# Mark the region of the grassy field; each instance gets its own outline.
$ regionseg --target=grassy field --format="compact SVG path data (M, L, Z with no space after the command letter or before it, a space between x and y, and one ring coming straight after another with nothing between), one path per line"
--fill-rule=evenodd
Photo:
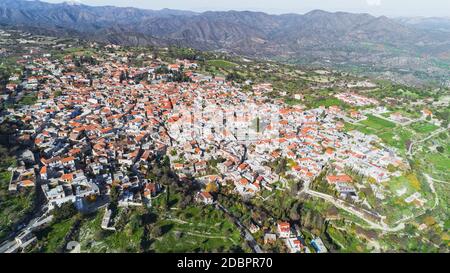
M311 76L302 77L298 77L304 80L313 82L322 83L328 83L335 80L335 78L330 76L315 75L311 75Z
M232 69L236 67L238 65L235 63L224 60L210 60L206 62L209 65L214 66L218 68L227 69Z
M288 105L292 106L300 104L302 104L302 101L294 98L287 98L286 100L285 98L285 103Z
M418 191L419 193L421 190L421 184L416 175L412 174L408 174L408 175L393 178L388 183L389 189L395 194L397 194L397 192L402 192L404 191L403 197L406 197Z
M140 215L138 212L134 211L128 215L129 219L122 230L114 232L112 231L105 231L101 229L101 223L104 212L103 209L96 214L85 219L80 227L79 240L81 244L81 252L98 253L104 253L108 252L117 253L125 253L129 252L134 253L140 252L140 245L143 234L143 226L139 224L136 220Z
M332 239L335 244L341 247L339 252L348 253L359 253L368 252L367 244L358 239L353 233L336 228L331 225L327 227L326 232Z
M73 48L68 48L64 50L64 53L67 54L72 54L80 56L81 55L91 55L95 53L92 49L89 49L81 47L71 47Z
M31 93L24 96L18 103L19 106L28 105L33 105L35 104L37 100L37 96L35 94Z
M75 218L71 218L58 223L54 223L40 231L41 232L37 232L36 236L39 241L43 243L42 247L41 252L50 253L55 253L58 248L62 248L64 243L64 239L72 227L75 221Z
M427 122L419 121L421 122L418 122L411 124L411 128L415 131L419 133L430 133L434 131L439 128L438 126L431 124Z
M14 223L21 219L25 214L29 212L32 208L34 196L34 189L25 192L12 195L8 191L9 180L11 173L6 171L0 173L0 239L8 235Z
M432 176L433 178L445 181L450 181L450 138L444 133L445 137L436 136L417 146L417 152L415 155L415 159L420 163L418 167L424 172ZM437 149L439 146L440 150Z
M210 252L214 251L227 252L236 247L241 247L241 241L240 232L230 220L219 210L206 206L191 206L179 211L176 205L183 197L170 190L169 198L167 198L167 191L162 194L152 202L152 208L159 216L159 220L154 224L161 229L163 234L154 240L150 247L151 251L163 253L168 252Z
M320 106L330 107L331 106L340 106L342 107L347 106L345 103L338 99L333 97L329 98L316 100L313 100L309 102L309 106L312 108L316 108Z
M386 222L393 224L402 218L420 214L422 212L433 205L434 201L434 197L427 183L417 175L412 173L397 177L396 177L385 183L390 192L387 196L382 205L385 209L384 213L387 217ZM404 200L417 192L421 194L420 199L426 200L423 206L412 203L408 203Z
M437 222L441 222L439 223L443 226L437 225L438 231L442 240L446 243L447 247L449 246L450 242L450 232L449 234L450 226L450 219L448 216L448 208L450 204L450 196L448 193L448 184L442 184L436 183L435 187L438 194L440 198L440 203L432 213Z
M405 154L407 141L412 139L413 135L411 132L399 126L397 126L393 123L383 119L369 115L367 120L361 121L358 125L346 123L344 128L348 131L353 130L357 130L365 134L370 135L375 135L379 137L384 143L391 147L397 148L401 154Z
M101 222L104 214L103 210L84 219L80 227L79 238L82 252L99 253L111 252L128 253L147 251L160 253L187 252L211 252L215 251L228 252L237 247L241 246L240 232L235 226L222 212L211 207L189 206L185 209L178 209L177 205L181 197L179 193L171 192L167 199L167 190L153 200L151 209L142 207L131 210L120 209L115 219L119 223L121 218L126 219L120 227L116 224L116 231L106 231L101 229ZM157 216L151 225L143 223L144 216L150 212ZM143 244L146 238L150 240L150 244ZM153 231L160 230L159 234Z
M425 153L427 154L422 154L423 165L429 170L433 177L434 178L443 180L450 181L450 158L447 153L447 155L435 153Z
M397 148L402 153L407 150L406 149L406 145L407 141L411 139L414 135L412 133L406 130L399 127L397 128L388 130L380 133L375 133L388 145Z
M427 161L428 161L434 165L436 169L440 170L443 172L450 173L450 158L447 157L443 155L433 154L429 154L427 157Z
M189 207L175 217L171 216L162 220L157 223L161 228L165 234L156 240L152 245L153 250L160 253L181 252L213 252L211 251L228 252L235 246L240 246L240 234L234 224L227 219L221 211L206 207L202 208L196 207Z
M385 114L382 115L386 117L388 117L393 113L399 113L403 116L407 118L414 119L420 118L421 115L420 112L414 111L408 111L403 108L397 108L393 109L385 116Z
M361 124L374 129L377 130L381 130L389 128L394 128L395 126L395 124L389 121L376 117L372 115L368 115L366 120L360 122Z

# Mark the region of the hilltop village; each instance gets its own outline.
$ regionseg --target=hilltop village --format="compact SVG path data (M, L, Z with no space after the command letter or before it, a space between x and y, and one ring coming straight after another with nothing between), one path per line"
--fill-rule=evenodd
M101 73L102 78L90 79L88 75L68 71L76 66L74 58L66 57L60 65L44 57L33 60L32 74L26 80L25 89L37 88L39 82L45 79L45 83L39 85L37 94L38 100L34 105L11 111L11 115L18 117L32 128L22 133L21 138L33 140L35 146L42 152L37 160L39 167L38 177L29 176L29 169L18 170L18 182L12 181L10 188L33 186L38 178L50 209L72 201L82 210L86 199L94 195L108 195L113 184L120 189L119 205L128 206L151 205L151 199L161 187L156 181L146 178L146 172L151 158L166 155L170 158L171 166L179 175L181 179L191 177L206 188L207 184L214 183L219 187L228 183L233 184L236 194L251 198L263 190L273 191L275 182L286 183L266 163L286 156L292 163L287 173L302 181L309 183L323 171L326 166L333 168L338 176L330 176L330 183L335 184L339 194L356 196L356 190L349 179L339 178L347 167L381 182L389 180L391 174L387 169L387 165L402 166L407 164L390 149L371 145L378 140L357 132L345 133L341 120L347 116L339 107L322 107L306 111L300 107L287 107L280 103L267 103L265 94L273 91L270 84L253 85L250 95L242 92L240 88L222 78L202 75L195 72L196 64L183 59L171 64L156 60L148 67L130 67L123 63L120 56L111 53L109 59L86 67L92 73ZM203 190L197 193L197 201L213 205L214 199L210 192ZM187 82L179 83L167 82L169 78L181 71L188 77ZM150 83L136 83L135 79L145 74ZM213 171L207 169L211 160L218 162ZM67 72L56 69L56 65L66 68ZM55 96L55 91L59 91L61 95Z
M268 82L252 83L248 81L237 83L230 78L206 74L198 70L199 64L196 60L177 59L173 62L167 62L153 55L141 55L148 61L139 65L130 64L127 53L116 46L110 45L102 48L102 56L88 57L68 54L55 58L49 53L23 55L17 62L25 65L27 74L10 76L3 99L33 93L36 97L32 104L6 109L2 119L20 121L26 126L18 132L18 142L31 147L26 153L27 162L12 169L8 190L13 193L23 188L39 187L46 200L46 210L51 211L72 202L80 212L90 212L105 208L101 227L106 230L115 230L113 218L118 207L152 207L160 194L166 191L166 187L152 172L158 162L165 162L179 183L190 185L193 202L201 206L213 206L229 213L217 197L223 194L236 196L243 200L267 198L279 191L295 188L295 195L308 194L325 200L363 219L374 228L389 229L383 215L365 208L360 192L363 185L354 179L355 175L369 180L371 189L379 200L385 199L383 184L401 176L412 167L396 148L387 145L375 134L365 134L357 130L348 130L348 126L388 112L377 100L351 91L335 95L336 99L355 107L350 109L334 105L308 108L300 104L289 105L279 98L271 98L275 88ZM245 225L235 219L242 232L253 234L263 231L264 244L282 239L288 252L327 252L326 248L318 235L306 244L300 229L283 219L274 219L269 227L257 219ZM421 207L428 201L417 192L404 197L405 201ZM261 251L258 243L249 244L255 252ZM423 113L422 120L433 114L429 111ZM363 82L364 87L374 88L374 84Z

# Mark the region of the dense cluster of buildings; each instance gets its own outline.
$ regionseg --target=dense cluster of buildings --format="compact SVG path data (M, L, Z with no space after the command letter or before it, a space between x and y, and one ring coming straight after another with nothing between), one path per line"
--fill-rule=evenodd
M172 140L172 147L177 151L176 155L171 155L174 169L183 174L200 178L214 174L217 182L234 184L236 193L246 196L252 196L265 189L271 191L274 183L283 180L267 163L275 161L280 158L286 158L289 162L286 174L303 181L311 181L319 175L326 166L331 166L340 174L347 168L380 182L389 180L392 175L387 169L388 165L400 166L406 163L391 150L375 145L380 140L375 136L367 136L357 131L346 132L341 120L350 114L335 106L306 110L299 107L287 107L282 104L266 103L265 93L271 91L271 85L254 85L254 92L249 95L228 83L209 82L202 85L190 84L177 85L178 91L168 95L174 103L167 121L168 132ZM352 187L338 183L341 194L348 191ZM218 162L212 172L208 167L211 160Z
M264 190L272 191L274 182L285 182L268 163L284 157L288 160L286 174L303 181L311 181L321 173L326 166L332 166L339 174L349 168L379 182L388 180L391 176L386 166L403 164L402 160L391 151L372 145L378 140L355 131L345 132L341 120L350 114L335 106L306 110L299 106L288 107L281 103L270 103L266 94L273 91L271 84L252 85L252 91L244 93L239 86L218 77L212 77L196 73L196 63L180 59L175 64L168 64L156 59L145 67L130 67L125 57L112 53L105 59L83 64L90 72L89 76L78 69L79 61L69 54L60 61L50 59L48 55L27 61L31 74L20 85L37 91L38 102L34 105L11 111L11 115L17 116L34 129L21 133L33 137L35 146L40 150L39 173L40 184L51 206L108 192L113 184L121 188L120 202L124 205L139 205L154 195L158 186L145 177L150 159L158 155L168 155L173 169L182 177L189 176L206 183L233 183L236 194L251 197ZM348 103L371 104L377 103L359 95L345 93L337 96ZM171 74L181 70L189 78L189 82L169 82ZM212 203L212 196L202 192L197 199L206 204ZM339 183L339 192L344 193L354 190L352 185ZM137 78L146 79L138 83Z
M264 239L264 244L271 244L277 241L277 237L283 241L286 248L290 253L311 253L312 251L305 241L305 237L297 227L293 227L289 222L283 222L279 221L276 226L276 233L266 233ZM327 253L328 251L320 237L316 237L311 240L310 245L316 253Z
M375 99L369 98L358 94L356 93L347 92L345 93L340 93L335 95L335 97L348 104L356 106L364 106L377 105L380 103Z
M105 53L106 57L83 63L74 55L68 55L59 61L48 55L32 58L26 57L28 76L20 83L6 86L12 93L20 86L25 90L37 92L37 103L14 110L8 109L10 116L18 118L31 128L20 132L20 137L33 142L38 153L36 173L31 169L15 170L10 188L37 186L42 188L50 209L72 201L81 210L90 202L95 202L97 196L109 195L113 187L119 188L119 206L141 206L150 202L162 189L159 183L149 178L148 173L153 158L167 156L173 169L181 179L189 177L204 186L195 196L196 201L209 205L214 203L214 197L205 187L210 184L231 185L235 193L250 199L264 191L273 191L277 185L286 185L286 177L310 183L327 169L333 172L326 177L327 182L335 187L341 196L356 196L356 189L351 178L345 174L348 169L380 182L387 181L393 174L387 170L389 165L400 166L406 163L392 150L383 147L375 136L368 136L356 131L346 132L342 120L365 118L359 111L347 112L336 106L305 109L301 106L288 106L281 102L269 99L268 94L273 91L271 84L255 84L245 93L239 85L220 78L197 73L195 61L179 60L171 64L155 59L139 68L130 65L127 57L117 53ZM278 238L283 238L291 252L309 252L297 235L292 237L290 223L278 223ZM353 105L363 106L378 103L370 99L351 93L337 94L337 98ZM111 211L107 210L101 225L105 229L111 229ZM271 163L286 160L282 177ZM316 252L326 252L319 238L315 240ZM173 81L175 73L181 73L189 80ZM277 237L266 236L269 241Z

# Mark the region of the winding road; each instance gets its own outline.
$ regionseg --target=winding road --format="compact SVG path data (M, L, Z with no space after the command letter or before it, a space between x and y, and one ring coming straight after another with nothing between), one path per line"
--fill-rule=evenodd
M308 189L303 190L304 193L315 197L320 198L331 203L337 207L363 220L369 224L370 228L375 229L381 230L385 232L396 232L401 230L405 227L404 223L400 223L394 227L390 227L382 221L376 222L370 218L373 217L381 218L381 216L375 213L361 208L357 208L357 207L347 202L335 197L319 192Z
M384 220L376 221L370 218L374 217L382 219L383 217L371 211L365 209L359 208L345 201L330 195L315 191L310 189L310 183L305 183L303 188L298 194L304 193L315 197L320 198L331 203L337 207L363 220L369 224L370 228L375 229L381 230L385 232L397 232L405 228L405 222L423 215L423 214L416 215L404 218L396 222L396 227L390 227L382 221ZM434 182L450 184L450 182L443 181L434 179L428 174L424 174L427 182L431 190L435 197L435 201L433 206L431 210L439 205L439 198L436 191L434 186ZM407 155L411 158L413 154L413 145L424 142L441 133L447 130L446 128L441 128L431 134L425 138L415 142L411 143L408 149Z
M48 223L53 219L53 215L48 215L48 209L47 204L41 208L41 214L30 220L26 226L19 230L13 233L8 236L10 239L3 242L0 246L0 253L10 253L15 252L21 248L21 247L27 243L23 239L28 237L32 232L32 231ZM20 239L21 243L16 239Z
M449 130L445 128L442 128L434 132L427 137L418 141L412 142L409 147L407 153L407 154L410 158L413 154L413 146L416 144L424 142L441 133L447 130Z

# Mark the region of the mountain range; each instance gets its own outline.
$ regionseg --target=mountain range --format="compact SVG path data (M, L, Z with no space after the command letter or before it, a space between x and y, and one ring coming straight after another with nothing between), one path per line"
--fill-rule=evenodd
M377 17L367 14L356 14L341 12L334 13L317 10L301 15L295 14L272 15L260 12L240 11L208 12L200 13L166 9L157 11L132 8L122 8L110 6L95 7L71 2L59 4L54 4L38 1L12 0L0 0L0 25L21 28L43 34L63 36L75 36L90 40L127 45L175 45L191 47L203 50L219 50L252 57L267 58L283 61L322 66L335 66L351 68L355 66L364 67L369 70L398 69L415 73L418 69L422 72L432 71L433 76L448 73L445 69L450 61L450 33L447 18L430 20L409 18L392 19L383 16Z
M450 17L404 17L402 18L398 18L397 20L402 23L413 26L420 29L434 31L438 30L439 31L450 32Z

